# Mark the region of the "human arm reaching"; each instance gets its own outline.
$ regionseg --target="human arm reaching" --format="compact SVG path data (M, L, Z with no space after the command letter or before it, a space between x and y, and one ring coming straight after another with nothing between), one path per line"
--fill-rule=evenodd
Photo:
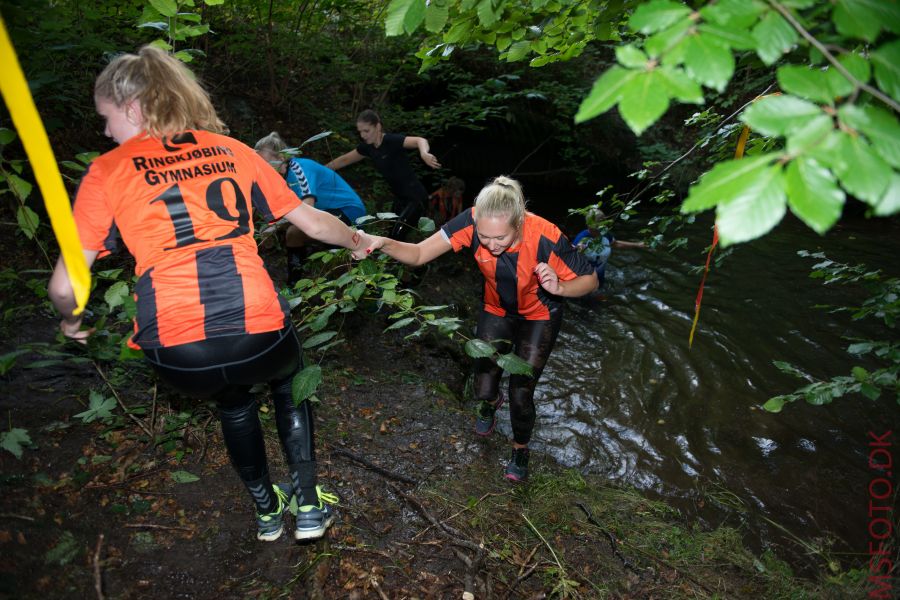
M393 239L379 236L370 236L372 242L365 250L366 255L377 249L402 263L413 266L419 266L427 263L450 250L452 246L439 230L428 238L416 244L398 241Z
M74 315L74 311L77 305L73 287L64 262L60 255L48 285L48 294L56 309L61 313L62 317L60 324L60 329L64 336L83 344L87 344L87 339L96 329L81 330L83 315ZM82 250L89 270L95 260L99 252L94 250Z
M538 279L539 284L548 292L555 295L563 297L580 297L598 288L599 284L595 271L585 275L581 275L569 280L564 281L560 280L558 274L548 263L542 262L535 266L534 271Z
M355 149L334 159L325 165L326 167L335 171L347 166L363 160L364 156Z
M620 240L617 239L613 241L611 245L615 248L627 249L630 248L645 248L646 246L644 242L635 242Z
M403 147L407 149L417 148L424 163L434 169L440 168L440 164L436 157L430 153L430 144L426 138L414 136L406 136L403 143Z
M301 204L286 214L285 218L309 237L333 245L337 245L351 250L355 258L363 258L365 249L372 245L372 238L364 232L350 228L333 215L323 211L315 209L305 203Z

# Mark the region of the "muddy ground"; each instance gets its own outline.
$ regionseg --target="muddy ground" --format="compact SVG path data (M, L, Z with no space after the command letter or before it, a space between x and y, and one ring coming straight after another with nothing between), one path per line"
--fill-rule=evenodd
M28 369L47 355L23 354L0 380L4 430L24 428L31 439L19 458L0 450L0 598L206 598L461 598L468 588L476 598L660 598L853 597L860 590L845 579L830 583L797 580L775 555L754 556L742 546L739 530L703 530L664 505L560 467L547 456L533 454L531 482L515 487L501 477L509 443L498 433L483 441L472 434L474 404L464 396L469 362L455 342L431 337L406 341L402 332L383 332L389 322L384 314L352 314L342 329L346 342L332 349L321 363L326 374L316 418L320 484L340 497L337 521L323 540L299 545L287 534L274 543L256 542L252 505L227 460L213 410L204 403L181 398L158 386L146 368L86 359L82 347L62 348L79 359ZM54 342L57 322L24 284L7 288L0 356L29 342ZM476 301L477 277L455 258L415 282L423 303L456 303L465 318ZM275 481L286 475L264 392L260 404ZM108 399L113 417L88 423L75 416L87 409L91 389Z

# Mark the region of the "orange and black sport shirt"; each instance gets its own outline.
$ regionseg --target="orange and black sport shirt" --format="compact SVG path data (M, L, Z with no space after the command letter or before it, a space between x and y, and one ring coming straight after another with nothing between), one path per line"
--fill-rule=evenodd
M131 345L145 349L174 346L219 336L280 330L289 322L287 303L279 296L258 255L251 212L255 209L268 221L276 221L301 203L280 175L247 146L228 137L204 131L190 130L167 139L138 135L93 161L78 190L73 211L84 249L100 251L99 258L114 250L118 232L135 260L137 316Z
M537 263L546 262L555 270L560 280L567 281L581 275L590 275L594 269L584 256L577 252L565 236L554 224L530 212L526 214L522 228L521 241L498 256L494 255L479 243L474 217L474 207L464 211L445 224L441 230L455 252L469 247L484 277L484 310L494 315L516 317L532 320L546 320L550 318L550 309L561 304L561 298L548 293L540 285L534 271Z

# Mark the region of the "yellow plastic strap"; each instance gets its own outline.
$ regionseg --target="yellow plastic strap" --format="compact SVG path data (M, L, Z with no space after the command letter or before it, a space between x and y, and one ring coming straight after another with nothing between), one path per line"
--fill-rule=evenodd
M76 315L82 312L87 302L90 289L90 271L86 263L71 208L71 204L46 133L10 40L3 19L0 15L0 62L3 66L3 75L0 79L0 90L30 161L38 184L71 281L77 306L74 311Z

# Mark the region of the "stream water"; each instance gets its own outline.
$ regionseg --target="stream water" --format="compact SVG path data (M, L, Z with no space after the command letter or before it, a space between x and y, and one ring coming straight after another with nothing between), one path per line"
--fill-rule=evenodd
M833 260L883 269L888 276L897 276L900 239L897 223L851 219L821 238L790 217L766 238L740 246L709 274L693 349L687 345L700 276L689 269L704 262L703 248L711 241L710 219L690 226L688 247L673 254L648 250L615 250L608 266L604 300L594 303L570 302L561 334L536 393L538 419L532 446L555 457L561 463L635 487L676 505L687 515L713 525L724 523L742 527L756 550L776 543L794 564L822 565L821 556L806 557L795 539L832 545L835 556L847 551L863 561L868 539L868 431L883 432L900 426L900 411L895 398L883 396L878 402L847 397L820 408L797 401L775 415L759 408L769 397L798 389L806 382L780 373L772 361L788 361L815 379L848 374L853 365L873 366L844 352L850 336L884 339L890 333L881 323L851 322L849 315L813 308L816 304L858 305L866 298L857 287L829 286L808 277L815 260L798 256L797 250L823 251ZM509 435L507 418L499 422Z

